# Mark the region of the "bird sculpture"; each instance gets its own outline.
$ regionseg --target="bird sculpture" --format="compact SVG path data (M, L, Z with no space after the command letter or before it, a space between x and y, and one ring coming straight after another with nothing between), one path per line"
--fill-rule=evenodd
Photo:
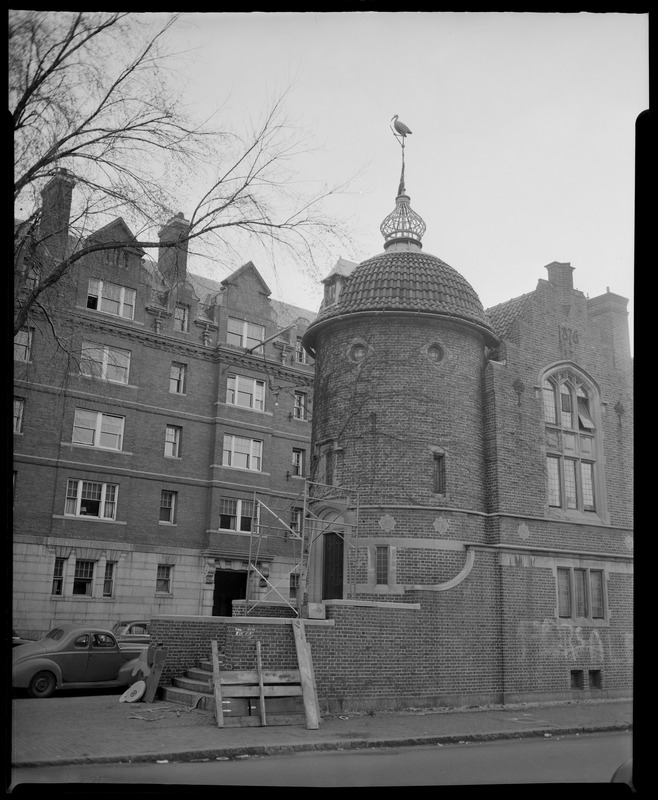
M398 114L392 117L394 130L403 137L405 137L413 132L402 122L398 120Z

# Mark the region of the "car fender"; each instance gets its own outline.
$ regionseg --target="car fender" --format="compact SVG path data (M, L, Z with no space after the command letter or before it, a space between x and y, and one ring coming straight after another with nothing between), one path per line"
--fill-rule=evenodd
M140 655L140 656L129 661L122 665L117 676L117 680L126 685L131 685L137 681L145 679L144 661L144 657Z
M61 669L55 662L47 658L38 658L13 665L12 670L12 683L14 687L21 688L27 688L31 680L37 672L46 670L54 674L56 678L57 688L61 688L63 681Z

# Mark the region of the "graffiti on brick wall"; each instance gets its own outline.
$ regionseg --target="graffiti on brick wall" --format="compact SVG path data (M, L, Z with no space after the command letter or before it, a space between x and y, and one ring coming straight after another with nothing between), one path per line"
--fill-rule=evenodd
M524 658L531 651L543 658L559 658L569 661L586 661L591 664L603 663L605 656L604 646L598 631L595 627L588 630L578 626L560 624L556 619L546 618L544 620L520 621L519 626L519 639L522 643Z

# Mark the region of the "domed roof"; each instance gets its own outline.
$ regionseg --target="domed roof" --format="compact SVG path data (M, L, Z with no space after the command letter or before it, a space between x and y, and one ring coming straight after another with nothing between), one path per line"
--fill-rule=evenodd
M465 278L442 260L415 247L406 247L402 249L392 249L374 256L359 264L346 281L339 294L337 302L323 308L309 329L309 333L323 323L334 318L365 312L404 312L430 314L451 318L471 324L485 332L488 341L497 341L477 294Z

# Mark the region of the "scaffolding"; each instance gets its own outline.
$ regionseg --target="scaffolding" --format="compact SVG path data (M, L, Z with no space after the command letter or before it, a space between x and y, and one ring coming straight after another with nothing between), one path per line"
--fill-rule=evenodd
M308 569L314 549L325 533L330 532L336 533L356 554L358 547L359 494L356 490L305 480L299 494L292 496L279 493L264 493L254 492L249 550L249 574L254 576L270 590L265 597L254 597L252 580L247 580L246 605L247 615L260 604L271 602L272 592L292 610L298 619L308 615ZM265 536L275 540L292 542L294 565L275 582L270 580L269 571L265 571L261 552ZM356 558L348 569L348 595L353 598L356 594ZM288 595L279 591L285 583L289 586L293 574L297 575L296 595L294 604Z

